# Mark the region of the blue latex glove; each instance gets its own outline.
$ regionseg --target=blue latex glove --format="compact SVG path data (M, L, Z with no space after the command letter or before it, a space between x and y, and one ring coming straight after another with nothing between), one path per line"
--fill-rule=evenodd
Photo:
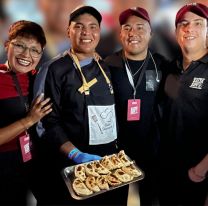
M71 159L76 163L78 164L87 162L95 160L100 160L103 158L100 156L91 154L85 153L82 152L77 149L76 148L76 153L74 154L72 158L69 159Z

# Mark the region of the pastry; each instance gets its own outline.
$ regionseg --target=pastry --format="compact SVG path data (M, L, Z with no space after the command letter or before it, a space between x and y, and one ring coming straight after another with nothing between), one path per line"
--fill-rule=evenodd
M118 179L119 180L122 182L125 182L123 183L131 181L133 178L133 177L126 173L121 169L117 169L114 173L114 174Z
M110 159L114 166L113 165L113 169L121 168L123 165L124 167L124 165L116 154L113 154L110 158Z
M140 170L136 169L136 168L132 163L131 165L126 167L122 167L122 170L126 173L132 176L133 177L137 177L142 175L142 172Z
M124 166L128 166L132 164L133 162L134 161L130 161L127 157L124 151L125 150L121 150L118 154L119 155L117 155L119 159L120 159Z
M99 186L98 186L96 181L96 177L92 176L88 176L85 181L86 186L92 191L97 192L101 191L100 190Z
M79 178L82 182L83 181L86 179L85 169L84 165L76 165L74 171L75 177Z
M95 167L95 172L96 172L101 175L104 175L110 173L110 170L103 166L99 161L95 161L93 164L94 169Z
M108 174L106 177L107 181L109 184L109 185L114 186L120 185L122 182L116 177L111 173L112 174Z
M98 177L97 177L96 181L98 186L99 186L100 189L105 190L109 190L109 187L108 182L106 178L106 175L102 175Z
M104 156L102 160L101 159L101 164L105 167L110 170L113 170L114 169L114 165L110 159L110 157L108 156Z
M98 177L99 175L95 170L95 168L94 163L89 163L85 165L85 171L88 176L93 176Z
M93 192L87 188L87 186L83 183L85 182L83 182L78 178L74 179L74 180L72 184L73 189L77 195L82 196L87 196L93 194Z

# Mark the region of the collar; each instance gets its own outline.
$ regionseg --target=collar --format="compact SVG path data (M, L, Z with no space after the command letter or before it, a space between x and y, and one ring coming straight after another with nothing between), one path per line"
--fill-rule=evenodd
M206 64L208 63L208 54L205 54L204 56L199 59L195 61L191 61L193 62L196 62ZM182 56L180 57L176 60L177 67L181 70L183 70L183 63L182 65L183 60Z
M205 55L197 61L201 62L205 64L208 63L208 54L205 54Z
M82 60L79 62L81 67L83 67L91 63L93 59L94 58L89 58Z

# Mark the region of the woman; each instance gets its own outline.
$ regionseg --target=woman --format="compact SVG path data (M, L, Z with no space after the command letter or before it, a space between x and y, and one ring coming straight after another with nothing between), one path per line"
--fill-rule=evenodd
M31 101L32 81L34 77L35 69L42 55L42 52L46 43L45 35L41 27L37 23L22 20L14 23L11 26L8 33L8 40L4 43L8 61L4 64L0 66L0 148L0 205L26 205L26 198L29 186L28 185L28 167L31 163L32 155L30 150L31 146L31 141L29 136L31 127L47 114L52 111L50 102L50 99L43 100L43 95L41 95L35 100L29 109L29 105Z

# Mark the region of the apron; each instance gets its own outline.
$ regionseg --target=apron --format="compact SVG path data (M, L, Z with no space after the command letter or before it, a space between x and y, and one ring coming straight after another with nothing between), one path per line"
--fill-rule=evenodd
M91 147L95 146L103 145L110 144L117 139L117 127L115 111L115 107L113 91L110 81L105 72L102 68L98 61L95 60L102 74L91 80L87 81L85 77L84 72L81 68L78 60L75 54L71 50L70 55L74 63L76 68L79 72L82 80L82 86L78 89L79 93L84 94L85 104L85 114L86 112L85 119L85 132L88 136L88 145ZM98 87L94 87L94 85L100 83Z

